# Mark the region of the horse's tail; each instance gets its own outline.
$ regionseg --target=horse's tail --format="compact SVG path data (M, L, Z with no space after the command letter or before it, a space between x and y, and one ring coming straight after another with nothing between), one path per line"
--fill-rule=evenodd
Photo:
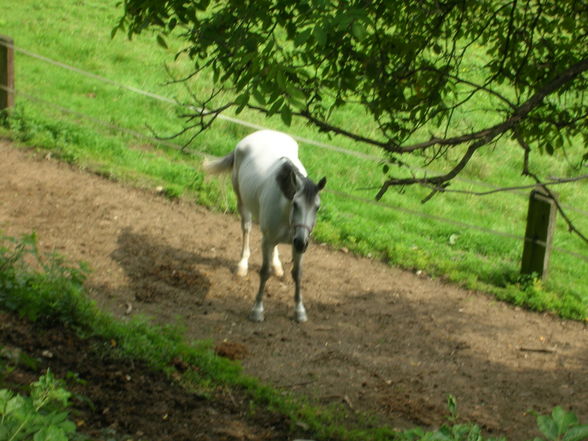
M217 159L206 159L203 164L204 172L211 174L218 174L227 172L231 171L234 163L235 156L234 151L229 154L221 158Z

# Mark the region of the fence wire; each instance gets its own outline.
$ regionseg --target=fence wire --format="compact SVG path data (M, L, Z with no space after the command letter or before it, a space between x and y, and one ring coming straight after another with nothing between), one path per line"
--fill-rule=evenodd
M396 211L459 227L477 231L496 236L521 241L532 242L545 246L542 242L528 238L523 235L517 235L422 212L334 190L326 189L325 192L339 197ZM181 151L186 154L182 145L153 137L129 128L125 128L78 111L73 110L50 101L0 85L0 88L30 101L42 104L55 110L87 120L99 126L124 133L128 135ZM122 83L110 79L35 53L0 40L0 44L8 47L22 54L104 83L165 103L186 107L175 100ZM295 135L292 135L294 139L302 143L367 160L381 162L383 158L358 152ZM257 130L266 129L266 127L248 122L241 119L221 114L217 117L228 122ZM553 250L588 262L588 256L583 255L563 248L552 246ZM461 180L468 183L496 189L496 187L480 181ZM212 156L198 151L190 151L193 155L205 158L212 158ZM588 214L573 207L564 207L584 214ZM520 192L512 192L521 194L527 198L527 194Z
M0 40L0 44L13 49L13 50L22 54L61 68L113 86L122 89L162 102L195 110L195 106L188 106L180 103L176 100L110 79L105 77L50 58ZM356 151L292 134L290 134L293 138L302 143L354 157L375 162L384 162L385 158ZM231 123L256 130L268 129L267 127L219 113L218 118ZM471 180L458 176L456 180L467 184L479 186L498 191L503 191L503 189L482 181ZM588 217L588 212L577 208L560 204L560 205L568 210L578 212ZM524 192L510 189L509 193L515 194L525 199L528 195ZM429 171L418 167L410 166L410 171L424 172Z
M42 61L47 63L76 73L110 85L142 95L158 101L189 108L193 110L194 107L183 105L177 101L167 97L140 89L84 70L35 53L8 43L0 41L0 43L22 54ZM374 161L382 161L384 158L347 149L337 146L294 135L290 135L299 142L356 157L362 159ZM258 130L268 129L269 128L237 118L222 114L218 114L218 118L229 122L253 129Z

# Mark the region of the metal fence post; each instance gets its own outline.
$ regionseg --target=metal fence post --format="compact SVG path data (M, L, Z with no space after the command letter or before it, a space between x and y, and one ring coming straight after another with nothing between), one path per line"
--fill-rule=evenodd
M0 35L0 112L13 106L14 104L14 60L13 39L7 36Z
M542 279L547 278L549 260L551 252L552 241L555 224L556 211L556 205L554 200L545 192L535 188L530 194L527 222L521 269L521 274L531 274L535 273Z

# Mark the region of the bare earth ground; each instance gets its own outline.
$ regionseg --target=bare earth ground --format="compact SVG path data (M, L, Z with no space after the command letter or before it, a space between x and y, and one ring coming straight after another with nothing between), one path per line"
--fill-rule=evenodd
M353 411L371 411L385 423L402 428L416 425L436 426L445 421L447 394L456 396L461 418L478 422L490 435L507 435L510 440L527 440L538 434L530 410L546 413L557 404L574 411L584 422L588 420L588 330L585 323L571 322L505 305L479 293L466 291L445 283L312 243L304 262L303 291L310 322L300 325L293 321L292 283L289 278L269 280L265 323L255 324L246 319L258 284L259 236L254 234L250 276L241 280L232 274L239 253L240 233L238 218L211 212L191 203L170 201L150 191L133 189L0 143L0 230L9 236L36 231L43 249L57 252L74 261L87 261L94 270L86 283L90 294L99 306L123 318L131 305L133 314L147 314L160 323L184 323L190 339L208 339L242 348L244 370L279 389L306 395L321 403L340 403Z
M125 359L113 353L111 343L95 339L80 339L69 330L58 328L41 329L0 310L0 362L8 364L8 374L0 379L0 390L8 385L12 391L28 394L28 385L49 369L58 379L65 379L67 390L72 393L70 418L76 425L78 431L97 441L133 440L168 441L234 441L238 440L257 441L285 441L290 433L289 422L281 416L265 412L249 413L245 395L223 388L208 392L206 396L189 392L170 380L161 372L155 372L143 363ZM177 361L176 366L180 371L189 367ZM297 432L305 433L300 427Z

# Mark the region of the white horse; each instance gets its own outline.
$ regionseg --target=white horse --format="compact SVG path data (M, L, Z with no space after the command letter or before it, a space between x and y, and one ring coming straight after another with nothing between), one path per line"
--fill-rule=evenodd
M295 285L295 318L301 323L308 319L302 300L300 286L302 256L306 250L320 204L319 192L324 188L326 181L324 177L316 184L307 177L307 172L298 158L298 145L292 137L280 132L268 130L262 130L249 135L239 142L234 150L226 156L217 160L205 162L204 167L206 171L213 174L232 171L232 184L237 197L243 235L241 257L236 271L239 276L246 276L248 269L248 260L250 256L249 236L253 221L259 224L262 235L262 253L263 261L260 271L260 285L250 316L251 320L260 322L264 320L263 298L265 285L270 275L270 261L274 273L279 277L283 276L283 269L279 258L277 244L282 243L292 243L293 266L292 275Z

